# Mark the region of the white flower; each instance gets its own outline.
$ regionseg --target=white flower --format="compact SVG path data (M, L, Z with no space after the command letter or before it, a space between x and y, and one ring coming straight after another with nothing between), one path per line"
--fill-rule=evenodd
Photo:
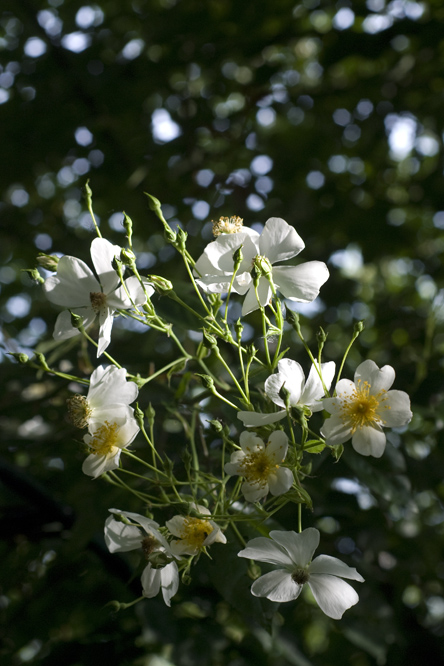
M281 359L278 363L278 372L270 376L265 382L265 393L276 405L285 408L285 404L279 393L283 386L290 393L289 400L291 407L308 407L313 413L322 410L324 406L320 399L324 396L324 388L316 366L312 365L307 382L300 364L290 359ZM271 413L262 413L247 411L238 412L237 416L246 427L257 427L279 421L286 416L286 409ZM335 371L335 362L327 362L320 365L320 370L326 389L330 388Z
M112 265L114 257L120 258L121 248L102 238L95 238L91 244L91 257L99 279L96 278L88 266L81 260L71 256L64 256L59 260L56 274L46 279L43 288L48 299L51 303L68 308L57 317L53 336L57 340L64 340L76 335L80 332L72 326L70 310L81 317L85 328L91 325L98 315L100 327L97 356L100 356L110 343L114 312L119 309L131 309L133 300L135 305L142 305L146 300L146 296L137 278L133 276L126 279L124 283L132 299L129 299L125 289ZM147 286L147 292L150 296L154 290Z
M243 259L233 283L233 291L245 296L242 312L245 315L259 308L251 274L254 260L260 259L260 263L270 266L273 282L285 297L295 302L311 302L318 296L320 288L328 278L329 274L327 267L323 262L313 261L294 266L272 266L278 262L285 261L299 254L304 247L304 243L293 227L280 218L270 218L260 235L253 230L245 228L238 233L222 234L209 244L195 265L195 273L199 276L197 281L204 291L211 293L221 293L227 291L234 271L233 252L242 246ZM265 306L270 300L272 293L269 281L265 276L261 276L258 285L258 294L261 306Z
M141 548L148 563L143 572L141 578L144 597L151 598L156 596L161 588L164 600L167 606L171 606L171 598L176 594L179 584L179 576L177 564L174 560L168 543L158 530L159 524L137 513L121 511L116 509L110 509L111 513L121 515L137 524L129 525L117 520L112 515L105 521L105 541L110 552L125 552Z
M378 458L382 456L386 443L386 437L382 427L399 427L407 424L412 418L409 396L404 391L390 390L395 377L394 369L387 365L380 369L373 361L367 360L360 364L355 372L354 381L343 379L339 381L336 387L337 397L324 399L323 406L332 415L324 423L321 433L325 438L327 445L335 445L343 443L352 438L353 448L360 454Z
M112 366L100 366L91 373L89 389L87 396L76 395L67 400L70 421L77 427L82 428L86 427L91 420L104 421L112 417L135 400L138 394L138 388L135 383L126 380L126 369ZM122 410L126 415L126 409Z
M89 434L84 436L84 441L90 450L90 454L83 463L82 470L86 475L96 478L108 471L119 468L121 450L129 446L140 430L136 420L133 416L134 410L127 406L121 406L109 420L89 420Z
M362 582L363 578L355 569L348 566L338 559L327 555L320 555L312 561L313 554L319 544L320 534L316 528L308 528L299 534L293 531L270 531L270 538L262 537L256 538L248 542L245 549L237 553L241 557L274 564L279 568L258 578L251 587L252 595L259 597L265 597L275 602L286 602L294 600L300 595L304 584L308 584L316 601L324 613L334 619L340 619L346 610L357 603L359 598L354 589L341 578L346 578Z
M185 516L178 515L166 522L166 526L171 534L179 538L179 540L175 540L170 543L170 547L174 556L178 557L185 554L192 555L197 555L204 548L216 542L226 544L226 538L214 521L190 516ZM210 515L210 512L204 506L198 505L193 505L199 514L204 515Z
M242 486L242 491L246 500L254 503L267 495L269 491L276 496L283 494L293 485L293 474L289 469L278 465L285 459L288 447L288 437L283 431L277 430L270 435L267 445L258 437L252 433L247 431L242 432L240 436L241 449L232 453L230 462L225 464L226 474L243 476L245 480Z

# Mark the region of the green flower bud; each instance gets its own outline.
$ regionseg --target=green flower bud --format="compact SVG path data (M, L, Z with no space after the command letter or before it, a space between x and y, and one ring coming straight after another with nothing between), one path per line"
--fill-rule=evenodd
M316 335L318 342L318 344L323 346L325 343L327 339L328 335L329 334L325 332L321 326L319 329L319 330Z
M44 253L39 253L37 257L37 263L43 268L47 270L52 272L56 272L58 267L59 257L52 255L48 255Z
M286 320L293 328L300 336L301 332L299 320L299 315L291 310L286 306L285 317Z
M269 278L267 279L272 279L272 266L270 262L267 257L261 255L257 255L254 259L254 265L259 275L262 276Z
M176 233L177 239L176 241L179 249L180 249L185 252L186 247L186 243L188 234L180 227L178 227Z
M146 417L148 421L149 426L152 427L154 423L155 415L156 413L151 403L150 402L145 412Z
M145 192L145 194L148 198L148 203L149 207L153 212L157 212L161 210L161 204L159 200L155 197Z
M234 327L238 341L241 341L242 335L242 333L244 329L244 327L242 323L240 317L234 325Z
M21 272L25 272L28 273L31 279L38 284L41 284L45 282L45 281L42 277L39 272L36 268L32 269L22 269Z
M214 381L209 375L196 373L195 377L196 376L200 378L202 383L205 388L211 391L215 390L214 389Z
M233 254L234 268L234 272L236 272L241 264L243 260L243 255L242 248L242 244L240 247L235 250Z
M219 420L218 419L215 419L207 421L210 425L212 430L216 433L218 434L223 432L224 427L223 423Z
M361 321L356 322L354 326L354 333L355 335L359 335L364 329L365 328L365 324L363 320L359 320Z
M205 329L203 329L203 338L202 343L205 348L210 349L217 350L218 347L216 338Z
M143 412L139 407L137 402L134 411L134 416L140 428L144 428L144 414Z
M172 282L160 276L154 275L149 275L147 279L148 281L160 295L164 295L169 292L173 291L173 286Z
M133 251L129 249L122 248L121 251L120 256L120 260L124 266L131 266L135 264L136 258L136 257Z
M24 353L10 352L9 355L13 357L17 361L21 364L25 364L29 362L29 357L25 354Z

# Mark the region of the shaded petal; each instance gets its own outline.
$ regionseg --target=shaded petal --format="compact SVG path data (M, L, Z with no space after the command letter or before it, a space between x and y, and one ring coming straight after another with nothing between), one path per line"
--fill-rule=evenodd
M318 296L320 288L327 280L329 276L329 272L326 265L322 262L316 261L311 261L295 266L283 266L273 267L273 281L285 297L292 301L301 302L311 302Z
M143 537L140 529L135 526L127 525L115 519L114 516L109 516L105 523L104 534L105 542L110 552L127 552L139 548Z
M288 438L286 434L281 430L277 430L272 432L269 438L266 450L267 457L276 465L284 460L287 453L288 445Z
M110 509L110 512L120 515L122 515L137 523L139 523L147 534L154 536L164 549L169 553L169 545L167 541L163 536L158 530L159 524L155 521L135 512L131 512L123 511L115 509Z
M380 404L377 410L377 413L380 417L384 426L389 427L397 427L405 425L410 422L413 415L410 408L410 398L406 392L395 390L391 390L386 395L384 400Z
M133 301L136 306L144 304L146 301L146 296L143 288L136 276L131 276L124 281L126 288L131 296L130 300L123 285L121 285L113 291L107 295L107 305L113 309L128 309L133 307ZM151 294L154 293L152 289Z
M112 262L115 257L120 258L121 249L120 246L114 245L104 238L95 238L91 244L91 255L93 263L104 293L108 294L116 289L120 282L119 276L112 266Z
M81 260L70 256L64 256L59 260L56 275L53 275L46 279L43 285L43 289L48 300L54 304L70 308L89 306L91 305L90 296L90 292L100 292L101 288L97 280L94 276L90 268Z
M117 450L116 455L111 456L91 454L83 461L82 470L85 474L94 478L101 476L104 472L113 470L119 468L120 450Z
M382 456L384 452L386 444L386 437L382 429L377 426L363 426L355 432L352 438L352 445L355 450L362 455L367 456L371 456L378 458Z
M352 435L352 429L350 425L342 421L342 419L337 416L332 416L326 420L321 429L321 435L325 438L327 446L334 446L348 441ZM327 406L326 407L327 411L330 411ZM325 399L324 403L327 402Z
M272 495L277 496L283 494L288 491L291 487L293 483L294 478L292 473L290 469L283 467L279 467L275 472L269 475L268 480L269 489Z
M165 524L170 533L175 536L181 538L185 531L186 517L178 515L171 518L173 519L167 520Z
M213 529L209 535L205 539L203 542L203 546L208 546L214 543L219 543L226 544L227 540L225 536L222 532L220 528L213 521L209 521Z
M320 535L319 531L314 528L308 528L299 533L292 531L271 531L270 536L274 541L287 551L293 562L297 567L305 568L311 561L314 552L319 545Z
M299 363L290 359L281 359L278 363L278 373L269 376L265 382L265 391L268 397L277 405L285 408L285 404L279 394L282 387L285 383L285 389L290 392L290 403L293 407L298 404L302 391L305 379L302 368Z
M231 280L231 275L224 276L226 275L222 273L219 275L206 275L201 278L197 278L196 282L202 289L206 293L224 293L228 291Z
M238 556L280 566L288 567L290 569L294 569L294 563L286 550L270 538L262 537L258 537L251 540L247 543L245 548L238 553Z
M233 254L238 248L242 246L243 260L238 271L242 272L251 268L251 263L253 258L258 252L255 242L259 237L258 233L250 229L244 231L232 234L223 234L219 236L205 248L204 254L209 262L216 270L213 269L210 273L211 275L220 271L226 272L232 275L234 266L233 258ZM195 265L195 269L204 275L208 265L207 261L201 261L200 257Z
M113 323L113 319L112 312L109 308L105 307L100 310L99 316L100 328L98 342L97 357L99 357L106 349L110 343L111 339L111 332Z
M316 367L313 363L308 378L300 398L300 403L311 408L312 411L319 411L325 408L324 403L319 402L324 396L324 389ZM320 370L325 385L328 391L329 390L335 373L335 363L333 362L321 363Z
M242 411L237 413L238 418L242 421L245 427L258 427L269 424L274 423L282 419L286 416L286 409L280 411L272 413L263 413L248 411Z
M350 567L337 558L326 555L320 555L311 562L309 569L309 574L327 574L355 580L360 582L364 582L364 578L359 574L355 568Z
M126 381L126 369L116 367L112 365L107 367L99 366L92 374L90 380L90 385L87 398L89 406L93 409L121 404L128 405L136 399L138 395L138 388L134 381Z
M177 565L175 562L171 562L160 570L161 578L161 582L162 594L165 602L167 606L171 606L171 599L176 593L178 589L179 585L179 574Z
M303 241L294 228L281 218L274 217L267 220L259 240L259 246L260 254L267 257L272 264L281 261L287 260L297 255L305 246Z
M69 310L65 310L59 314L56 320L53 334L54 340L65 340L77 335L81 332L77 328L73 327L71 321L71 313ZM73 309L72 312L82 317L83 326L86 330L94 321L96 317L96 314L92 308L88 307Z
M143 591L143 597L151 598L157 595L160 589L161 581L161 573L162 569L154 569L150 562L145 568L142 573L141 580Z
M387 365L380 369L378 367L372 360L366 360L357 367L354 378L356 384L360 381L365 382L367 381L370 385L370 394L375 395L381 391L390 389L395 379L395 371L391 366Z
M242 315L244 316L259 308L260 306L256 297L256 293L253 284L249 289L244 300L242 310ZM272 292L268 280L264 277L260 277L258 285L258 297L262 306L266 306L270 300Z
M274 602L287 602L297 599L302 589L302 586L294 582L289 572L285 570L276 570L262 576L252 584L251 591L254 596L261 597L265 597Z
M358 593L347 583L340 578L335 576L316 574L312 574L308 582L314 597L322 611L328 616L334 619L340 619L345 611L359 601Z
M241 486L241 490L246 500L253 503L258 501L264 497L268 494L269 488L268 483L263 484L263 483L245 481Z
M242 449L244 453L248 453L262 449L265 447L264 443L261 438L254 433L247 431L243 431L240 435L239 442Z

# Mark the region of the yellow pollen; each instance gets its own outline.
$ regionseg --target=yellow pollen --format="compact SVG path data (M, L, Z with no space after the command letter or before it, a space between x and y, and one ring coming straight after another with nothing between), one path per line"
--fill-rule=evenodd
M237 216L233 216L229 217L220 217L218 221L212 221L213 229L213 235L216 237L222 234L232 234L241 231L243 224L243 219Z
M116 449L118 449L117 444L119 426L115 423L110 424L107 420L106 422L95 431L89 444L92 454L99 455L107 455L111 453L114 454Z
M278 467L269 458L265 449L260 449L262 450L255 451L245 456L240 466L242 474L249 483L255 483L264 486L268 483L268 478L272 471Z
M201 549L205 540L213 530L213 528L209 521L191 517L186 517L181 536L182 539L195 549Z
M68 417L71 423L76 427L81 428L85 428L87 425L89 417L92 411L85 396L77 394L67 400L68 413Z
M106 295L102 292L90 292L90 297L91 305L94 311L98 314L102 308L106 303Z
M371 385L366 381L358 380L356 388L351 395L345 396L337 396L342 400L342 404L340 414L343 423L351 425L352 435L357 430L365 426L369 426L382 425L384 421L379 413L381 409L390 409L390 405L383 405L387 397L387 392L384 388L375 395L370 395Z

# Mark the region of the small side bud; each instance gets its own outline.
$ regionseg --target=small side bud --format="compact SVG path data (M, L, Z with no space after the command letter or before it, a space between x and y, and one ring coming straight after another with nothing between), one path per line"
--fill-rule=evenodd
M136 258L135 254L131 250L123 248L121 250L120 256L120 260L123 265L127 266L131 266L135 264Z
M234 325L235 332L238 340L240 342L242 337L242 333L244 329L244 327L242 323L240 317Z
M210 420L206 421L210 424L212 430L217 434L219 434L223 432L224 427L223 423L220 420L216 419L212 419L214 420Z
M218 347L216 338L205 329L203 329L203 336L202 343L205 348L213 350L217 350Z
M159 200L155 197L145 192L145 194L148 198L148 204L151 211L158 213L156 212L161 211L161 204Z
M246 351L247 361L249 363L253 360L257 353L257 348L253 345L255 344L251 344L246 347Z
M325 332L322 327L319 327L319 329L316 335L319 346L320 344L323 347L327 339L328 335L329 334Z
M283 383L278 392L279 396L283 401L287 410L288 411L291 407L290 401L291 395L290 391L286 388L285 383Z
M364 329L365 328L365 324L363 320L359 320L361 321L357 321L354 326L354 333L356 336L360 334Z
M180 250L185 251L186 247L186 243L188 234L180 227L178 227L177 230L176 235L176 239L177 245Z
M236 249L233 254L234 270L235 273L239 268L243 260L243 254L242 249L242 245Z
M173 286L172 282L160 276L154 275L149 275L147 279L148 283L153 286L157 293L161 295L165 295L172 291L173 291Z
M127 236L129 241L130 246L131 244L132 232L133 224L131 219L124 211L123 214L124 218L123 223L123 225L126 231Z
M156 413L151 403L150 402L145 412L146 417L149 425L151 427L153 426Z
M36 268L32 269L22 269L21 272L26 273L28 273L30 277L35 283L39 284L43 284L45 281Z
M83 320L81 316L71 312L71 325L75 328L81 331L84 327L83 322Z
M214 381L209 375L196 373L195 377L196 376L200 378L203 386L212 392L214 389Z
M11 352L8 354L13 357L15 360L21 364L27 364L29 360L29 358L25 353Z
M111 263L113 268L118 274L120 276L123 274L124 266L123 262L118 258L115 255Z
M301 332L299 320L299 315L288 308L286 306L285 315L286 322L289 323L298 334L299 335L301 335Z
M39 253L37 257L37 263L43 268L47 270L52 272L56 272L58 267L59 257L52 255L48 255L44 253Z
M254 265L256 269L260 276L268 277L268 279L272 279L272 266L270 262L267 257L261 255L257 255L254 259Z
M45 357L43 353L39 352L35 352L35 359L44 370L50 371L50 369L48 365Z
M144 414L143 412L139 407L137 402L134 411L134 416L138 424L141 429L144 427Z

